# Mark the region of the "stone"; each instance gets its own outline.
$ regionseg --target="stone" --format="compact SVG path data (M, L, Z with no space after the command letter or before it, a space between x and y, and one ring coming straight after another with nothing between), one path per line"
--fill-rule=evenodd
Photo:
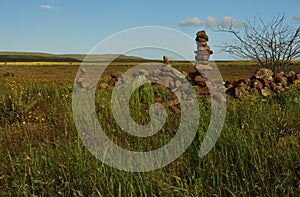
M227 94L235 98L238 98L240 96L240 92L238 88L232 87L228 89L227 88L226 94Z
M162 81L165 86L171 88L169 89L173 89L175 87L175 83L173 78L169 77L164 77L162 80Z
M209 51L205 50L197 50L199 51L195 51L193 52L197 55L211 55Z
M250 89L251 82L250 79L244 78L239 80L234 84L234 86L239 87L241 87L248 90Z
M277 87L278 93L283 92L286 90L281 86L279 84Z
M276 83L272 82L270 84L270 88L272 91L276 91Z
M234 87L233 84L228 81L226 81L224 85L226 89L228 89Z
M296 79L295 75L293 76L287 77L287 83L289 84L293 84Z
M291 71L290 71L286 73L285 76L285 77L289 78L287 77L291 77L295 76L295 72Z
M201 76L199 75L200 76L196 76L194 80L195 80L196 84L197 84L202 87L205 87L206 85L205 79Z
M178 77L182 78L184 78L188 76L188 75L189 74L184 71L182 71L182 75L184 76L181 77L181 75Z
M175 85L176 85L176 89L177 88L181 87L182 83L180 80L176 80Z
M255 80L252 80L251 84L252 88L261 89L264 87L263 83L261 83L263 82L257 79L253 79Z
M104 89L106 89L108 86L108 84L103 82L104 83L100 83L100 87Z
M281 83L284 88L286 88L288 86L287 79L286 77L282 77L282 79Z
M194 90L200 94L205 94L209 93L209 91L208 87L205 87L195 86L192 88L196 89Z
M277 72L276 74L275 72L274 78L280 78L284 76L284 72Z
M116 78L112 78L111 80L111 84L114 85L116 84L118 80Z
M269 80L271 81L273 78L273 71L269 69L265 68L263 68L259 69L259 70L255 72L255 77L258 78Z
M279 83L282 84L283 87L286 87L288 85L287 80L287 78L282 76L283 77L276 77L274 80L275 83Z
M197 69L202 77L204 77L203 74L208 74L203 72L207 72L212 70L210 66L207 64L196 64L195 67L195 69Z
M175 69L172 69L171 71L175 76L176 78L183 79L187 76L187 73L183 71L182 73Z
M86 68L81 68L81 73L86 73Z
M197 37L196 40L198 42L203 43L207 43L207 40L206 39Z
M196 61L208 61L209 59L210 54L209 56L209 54L205 54L203 55L196 55L195 58Z
M206 33L206 31L202 30L200 32L199 30L196 34L197 37L205 39L207 41L209 41L209 39Z
M211 50L209 45L206 45L204 48L202 45L198 45L197 47L197 51L207 51L211 54L214 52Z
M208 65L210 63L207 61L196 61L195 63L196 67L198 64L199 66L204 65Z
M163 56L164 65L165 64L170 64L168 57L169 56L164 55L166 56Z
M175 80L177 79L177 76L172 72L167 72L166 75L167 76Z
M122 74L119 72L112 72L111 74L111 78L117 79L118 80L121 76Z
M206 41L198 42L197 40L196 44L197 42L197 46L207 47L205 46L207 46L207 42Z
M82 88L86 88L90 86L90 82L88 80L84 79L80 82L80 84Z
M202 71L211 71L212 69L212 67L207 64L209 63L205 64L196 64L195 67L197 70Z
M268 89L261 89L261 92L262 96L266 97L271 95L271 91Z
M183 90L187 90L190 89L190 83L183 83L180 88Z

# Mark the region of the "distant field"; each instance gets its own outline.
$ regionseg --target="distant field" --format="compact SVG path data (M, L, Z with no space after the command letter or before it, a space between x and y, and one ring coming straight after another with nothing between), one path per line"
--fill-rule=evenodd
M24 52L0 52L0 62L81 62L86 58L86 54L50 54L46 53ZM142 58L131 56L120 55L108 54L102 54L100 55L90 55L89 59L92 61L104 61L112 57L118 56L115 61L146 61Z
M37 62L0 62L0 75L6 72L10 72L14 74L18 78L52 79L69 80L74 80L77 72L82 62L45 62L39 61ZM242 77L250 77L256 70L260 68L255 61L217 61L215 62L218 67L222 75L224 80L230 80L228 81L236 80ZM150 61L141 60L137 61L130 60L126 61L116 61L110 64L107 68L104 74L104 77L115 71L124 72L128 69L139 64L144 63ZM185 61L173 61L172 66L182 72L187 72L194 71L193 65L189 62ZM300 61L294 61L290 69L296 72L300 72ZM163 62L158 60L154 62Z

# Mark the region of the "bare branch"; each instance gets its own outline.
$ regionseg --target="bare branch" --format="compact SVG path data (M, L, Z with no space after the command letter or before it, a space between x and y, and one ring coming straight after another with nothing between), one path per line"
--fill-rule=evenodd
M265 22L262 18L256 19L255 16L252 22L248 18L241 31L236 29L232 25L228 27L220 27L214 31L226 33L233 35L234 39L232 43L227 42L222 46L220 47L223 51L240 58L247 59L257 60L260 65L272 68L274 70L278 70L284 68L289 65L291 60L295 59L300 57L300 26L296 27L291 25L285 24L286 17L285 14L278 14L269 22Z

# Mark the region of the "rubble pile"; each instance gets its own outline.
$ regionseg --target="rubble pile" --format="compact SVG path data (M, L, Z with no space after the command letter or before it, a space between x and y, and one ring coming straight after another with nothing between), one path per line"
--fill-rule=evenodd
M286 73L282 72L274 73L270 70L265 68L262 68L257 71L249 78L245 77L233 82L228 81L224 82L224 87L227 94L236 98L242 96L253 95L260 96L258 95L267 96L277 94L286 90L287 90L289 85L293 84L295 80L300 79L300 73L296 73L292 71ZM168 86L172 89L184 90L187 86L192 84L194 89L200 94L210 94L207 85L207 80L197 71L191 72L187 74L187 78L191 84L187 84L183 82L182 78L178 77L178 73L173 73L173 70L168 70L168 67L165 67L165 72L161 73L149 73L145 70L138 71L140 75L146 76L150 80L157 80L160 78L162 78L164 84L168 84ZM121 73L113 72L111 75L111 87L120 79ZM157 84L152 84L156 90L163 85Z
M250 94L266 96L277 94L286 90L289 85L293 84L295 80L300 79L300 73L296 73L292 71L286 73L282 72L274 73L270 69L262 68L257 71L249 78L243 78L237 81L231 82L226 81L225 83L226 93L236 98L237 98L243 95L248 95Z

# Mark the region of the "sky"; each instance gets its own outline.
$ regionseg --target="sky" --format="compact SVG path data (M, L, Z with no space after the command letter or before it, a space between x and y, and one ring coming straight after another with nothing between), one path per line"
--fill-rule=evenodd
M300 25L300 0L234 0L186 1L174 1L166 0L162 1L154 0L82 0L2 0L0 3L0 20L1 24L0 39L0 51L11 51L42 52L60 54L88 53L100 42L121 31L144 26L157 26L175 29L193 38L198 30L206 30L210 38L209 44L215 52L212 58L216 60L227 59L231 59L231 56L218 52L216 48L221 45L226 41L230 41L232 37L223 33L211 31L211 28L220 25L227 25L231 23L238 28L247 18L260 17L266 21L271 19L278 14L285 14L289 23L293 25ZM154 53L148 54L144 51L143 53L136 53L132 52L131 55L139 55L148 58L162 58L159 53ZM120 44L125 43L120 37ZM191 49L191 58L193 53L193 49ZM178 45L183 44L178 41Z

